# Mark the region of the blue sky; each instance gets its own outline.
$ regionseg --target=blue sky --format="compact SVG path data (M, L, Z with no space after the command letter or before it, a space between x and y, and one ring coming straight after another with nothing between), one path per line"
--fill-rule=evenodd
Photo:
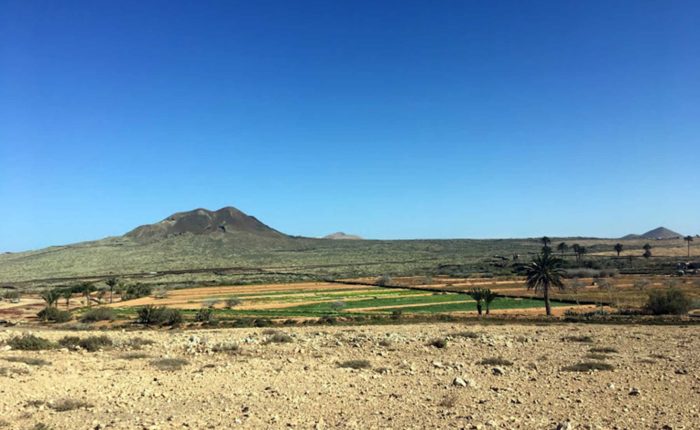
M470 238L576 235L619 236L664 225L685 234L700 232L700 4L696 1L532 2L510 1L181 1L0 1L0 250L16 251L122 234L139 224L155 222L176 211L232 205L289 234L317 236L340 230L373 238Z

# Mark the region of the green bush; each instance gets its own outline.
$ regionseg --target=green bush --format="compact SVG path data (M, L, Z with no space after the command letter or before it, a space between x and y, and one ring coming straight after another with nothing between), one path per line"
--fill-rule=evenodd
M214 311L212 308L206 307L208 308L203 308L199 309L195 316L195 321L199 322L208 323L212 322L214 319Z
M152 294L153 289L150 285L140 284L136 284L134 285L130 285L122 292L121 296L122 300L129 300L148 296Z
M47 307L38 312L37 317L42 321L47 321L57 323L63 323L72 320L72 314L68 311L60 310L55 307Z
M691 299L687 297L683 291L675 288L672 288L665 291L653 291L649 294L649 298L646 306L646 310L655 315L662 315L666 314L679 315L686 314L692 308L692 303Z
M54 344L48 340L31 334L25 334L21 336L16 336L12 338L6 342L12 349L19 350L34 351L45 350L53 348Z
M162 307L157 307L150 305L139 308L137 322L142 324L151 325L157 325L172 326L179 325L183 320L182 314L179 310Z
M112 321L117 317L113 309L101 307L90 310L83 314L81 318L81 322L88 323L96 322L101 321Z

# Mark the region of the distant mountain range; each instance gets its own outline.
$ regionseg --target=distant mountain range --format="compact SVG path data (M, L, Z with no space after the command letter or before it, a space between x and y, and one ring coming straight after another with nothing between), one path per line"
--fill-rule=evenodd
M271 267L273 276L289 276L277 272L296 269L302 273L317 270L322 277L331 273L341 277L372 275L389 271L393 273L411 273L417 265L424 265L429 261L439 265L439 261L455 261L467 257L477 260L485 255L525 254L539 251L539 241L524 239L507 239L379 240L365 240L355 235L339 232L320 238L290 236L275 229L233 207L225 207L214 211L201 208L173 214L158 222L139 226L123 235L92 241L56 246L25 252L0 254L0 283L30 281L37 285L60 278L64 283L89 275L97 278L115 275L140 277L159 276L180 276L171 272L189 273L193 270L206 270L212 273L226 273L234 268L251 276ZM683 237L679 233L661 227L639 235L627 235L625 239L655 240ZM589 239L605 242L606 250L616 239ZM182 279L191 283L193 276L183 275ZM206 274L201 279L209 279Z
M626 240L637 239L648 239L652 240L671 239L680 238L685 237L677 232L671 230L664 227L659 227L642 234L629 234L621 238Z

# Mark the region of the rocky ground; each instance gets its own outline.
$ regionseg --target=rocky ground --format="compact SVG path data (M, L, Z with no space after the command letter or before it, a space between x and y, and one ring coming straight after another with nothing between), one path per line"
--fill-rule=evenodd
M0 429L112 429L339 428L372 429L389 428L546 429L700 429L700 326L619 326L558 324L542 325L464 325L445 323L441 324L356 327L299 327L280 329L286 336L264 329L117 332L33 331L37 335L56 342L64 336L108 335L115 346L95 352L62 348L34 352L14 350L1 343L28 331L20 328L0 330ZM563 368L582 362L608 363L612 370L574 372ZM595 348L612 348L618 352L591 352ZM497 358L505 361L480 364L481 360Z

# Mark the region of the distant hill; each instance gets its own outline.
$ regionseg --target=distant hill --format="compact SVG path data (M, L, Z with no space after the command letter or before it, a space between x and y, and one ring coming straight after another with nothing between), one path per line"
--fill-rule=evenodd
M176 213L155 224L149 224L138 227L124 235L125 237L138 240L157 240L185 234L201 235L210 234L223 234L237 232L244 232L269 237L287 237L283 234L264 224L254 217L248 215L233 207L225 207L216 211L212 211L205 209L197 209L190 211Z
M347 234L343 232L336 232L323 237L323 239L342 240L363 240L363 238L359 236L355 235Z
M621 238L624 239L648 239L652 240L665 239L671 239L680 238L684 236L680 234L664 227L659 227L642 234L630 234Z

